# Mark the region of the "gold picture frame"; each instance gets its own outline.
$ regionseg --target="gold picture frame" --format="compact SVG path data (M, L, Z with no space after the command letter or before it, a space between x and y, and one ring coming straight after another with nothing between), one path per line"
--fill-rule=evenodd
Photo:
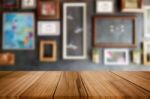
M43 62L56 62L57 60L57 45L56 41L52 40L43 40L41 41L40 42L40 61Z
M143 59L144 65L150 65L150 51L148 54L149 48L148 50L148 46L150 46L150 41L145 41L143 44Z

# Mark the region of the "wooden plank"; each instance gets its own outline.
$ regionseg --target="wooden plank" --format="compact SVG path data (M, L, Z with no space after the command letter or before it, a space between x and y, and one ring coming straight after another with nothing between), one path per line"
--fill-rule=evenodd
M150 93L139 87L119 77L110 72L82 72L81 75L84 85L87 91L88 95L90 99L121 99L145 99L150 98Z
M128 81L129 81L139 86L139 87L143 87L141 88L145 89L150 92L150 72L112 72L115 74L127 80Z
M80 78L80 77L79 73L75 72L63 72L60 79L57 89L54 96L54 99L87 99L87 95L83 84Z
M36 98L41 99L53 99L53 96L59 81L61 74L61 72L45 72L31 87L26 90L25 91L20 97L22 99L38 99Z

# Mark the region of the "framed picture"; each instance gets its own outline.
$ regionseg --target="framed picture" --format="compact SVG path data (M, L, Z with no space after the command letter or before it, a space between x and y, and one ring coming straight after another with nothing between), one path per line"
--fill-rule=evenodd
M35 47L35 17L33 13L23 12L22 13L16 12L7 12L3 14L3 49L6 50L33 50Z
M8 9L19 8L19 0L2 0L2 4L3 8Z
M60 15L60 7L59 9L60 5L60 1L58 0L38 0L38 15L39 19L59 19Z
M52 41L51 39L51 41L49 40L45 41L47 40L44 41L44 40L40 42L40 61L43 62L56 62L57 60L57 45L56 41Z
M43 36L47 35L46 36L48 35L49 36L56 36L60 35L60 22L58 21L39 21L38 24L38 35Z
M143 4L144 6L143 0L121 0L121 11L124 12L143 12Z
M132 60L134 64L136 64L140 65L141 63L141 51L139 50L134 50L132 53Z
M93 22L93 39L94 47L109 48L132 48L136 47L136 32L135 34L136 26L136 20L134 16L95 16Z
M107 65L128 65L129 63L129 51L126 49L106 49L104 52L104 58L105 56L104 60L104 64Z
M114 0L97 0L96 3L96 13L113 13L114 11Z
M32 9L36 8L36 0L22 0L21 3L22 8L25 9Z
M150 65L150 41L144 41L143 48L143 59L144 65Z
M0 65L5 66L11 65L15 65L15 55L16 54L7 52L5 53L0 53Z
M150 6L145 6L144 9L144 37L146 38L150 37Z
M72 60L86 59L87 55L86 38L86 20L87 22L86 17L86 4L84 3L64 3L63 8L63 13L64 11L63 16L63 59Z

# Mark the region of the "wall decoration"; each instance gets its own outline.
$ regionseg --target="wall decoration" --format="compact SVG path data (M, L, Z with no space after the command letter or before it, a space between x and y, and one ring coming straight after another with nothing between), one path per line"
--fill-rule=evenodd
M86 4L84 3L64 3L63 8L63 13L64 11L63 16L63 59L74 60L82 59L86 59L87 52L86 43L86 20L87 22L86 17Z
M145 41L143 45L144 49L143 47L143 57L144 65L150 65L150 41Z
M150 6L145 6L144 9L144 37L150 37Z
M25 12L27 13L12 12L8 13L9 12L5 13L4 12L3 19L3 49L8 50L30 50L35 48L35 22L34 15L33 13L29 13Z
M96 3L96 13L113 13L114 11L114 0L97 0Z
M136 35L135 31L136 29L135 22L136 20L134 16L95 16L93 22L93 34L94 40L93 38L94 47L111 48L132 48L136 47Z
M58 0L38 0L38 15L39 19L59 19L60 15L60 10L59 5L60 7L60 1Z
M0 53L0 65L4 65L2 66L7 65L14 65L15 63L15 55L12 53Z
M3 9L4 8L6 9L19 8L19 0L2 0Z
M137 64L141 64L141 51L140 50L136 50L132 52L132 57L133 63Z
M98 64L100 63L100 53L99 48L94 48L92 52L92 59L93 63Z
M32 9L36 8L36 0L22 0L21 3L22 8L25 9Z
M44 40L40 42L40 61L43 62L56 62L57 60L57 45L56 41L49 40L45 41L47 40L44 41Z
M129 51L126 49L106 49L104 52L104 64L107 65L128 65L129 63Z
M52 36L56 36L60 35L60 22L58 21L39 21L38 24L38 35L43 36L48 36L46 35Z
M124 12L143 12L143 4L144 6L143 0L121 0L121 11Z

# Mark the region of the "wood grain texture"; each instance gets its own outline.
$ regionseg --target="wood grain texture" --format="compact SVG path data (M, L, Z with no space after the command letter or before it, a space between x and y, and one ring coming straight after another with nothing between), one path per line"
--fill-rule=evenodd
M0 72L0 99L150 99L150 72L60 72L62 71L58 72L41 71L37 72L33 71L27 72L20 71L12 72L14 71L10 71L6 72Z

